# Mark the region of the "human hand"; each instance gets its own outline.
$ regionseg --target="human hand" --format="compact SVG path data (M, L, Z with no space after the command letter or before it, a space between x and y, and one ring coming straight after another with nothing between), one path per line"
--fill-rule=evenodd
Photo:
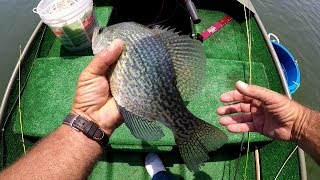
M293 128L301 113L302 106L290 99L278 93L259 86L249 85L243 82L239 81L236 84L236 90L224 93L220 98L221 102L228 103L228 105L222 106L217 109L217 114L222 115L228 115L220 118L220 124L227 126L227 129L231 132L258 132L273 139L282 140L293 140L293 135L294 131Z
M76 94L74 98L74 101L71 112L85 117L88 119L93 121L101 127L109 137L115 129L122 123L122 120L114 99L110 94L109 85L106 75L110 65L119 59L120 55L121 55L124 44L121 40L114 40L109 47L103 50L94 57L94 58L79 76Z

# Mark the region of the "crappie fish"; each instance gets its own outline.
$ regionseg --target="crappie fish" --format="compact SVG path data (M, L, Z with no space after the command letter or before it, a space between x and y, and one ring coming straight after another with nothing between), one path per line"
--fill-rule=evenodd
M137 138L148 141L160 139L164 135L157 121L161 122L167 127L172 130L174 137L182 158L188 168L192 171L197 171L200 165L209 159L208 153L222 146L227 140L227 135L217 128L199 119L190 112L183 103L189 100L201 89L201 80L204 76L206 61L201 42L193 39L185 35L179 35L172 30L164 29L158 27L151 29L139 24L132 22L124 22L107 27L95 29L92 41L92 45L93 53L96 54L105 48L109 46L114 39L122 39L125 43L125 47L120 58L112 68L109 78L111 93L115 99L125 123L133 135Z

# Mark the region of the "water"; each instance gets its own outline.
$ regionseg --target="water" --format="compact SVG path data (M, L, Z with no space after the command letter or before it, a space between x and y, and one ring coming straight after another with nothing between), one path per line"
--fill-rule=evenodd
M18 60L19 54L19 46L24 47L33 31L40 19L37 14L33 14L32 10L36 5L39 2L35 0L0 0L0 58L0 100L2 100L3 95L5 91L7 84Z
M268 32L276 34L280 39L281 43L289 49L297 60L300 66L301 74L301 86L293 97L297 101L307 106L320 110L320 80L319 76L320 60L320 12L320 0L310 0L306 1L298 0L295 1L289 0L274 1L270 0L252 0L253 3ZM12 72L17 62L19 55L19 45L25 46L28 39L39 21L39 17L30 10L38 4L39 0L0 0L0 21L1 25L0 32L0 53L1 57L0 62L0 99L2 99L4 92ZM307 156L308 174L309 179L315 179L320 176L320 168Z
M279 1L263 0L253 1L257 11L268 32L272 32L278 35L282 44L289 49L297 60L301 71L301 86L293 97L297 101L314 108L320 110L320 93L319 89L320 85L319 71L320 63L320 14L318 13L320 9L320 1L316 0L302 1L283 0Z

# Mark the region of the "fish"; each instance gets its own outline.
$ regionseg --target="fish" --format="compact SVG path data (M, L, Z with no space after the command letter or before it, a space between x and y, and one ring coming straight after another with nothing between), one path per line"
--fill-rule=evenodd
M198 118L189 111L184 103L191 100L201 91L202 83L206 66L206 59L202 45L200 41L193 39L186 35L181 35L173 29L157 26L152 29L140 24L133 22L123 22L109 26L95 29L92 38L92 49L94 54L98 53L109 46L114 39L122 39L125 43L125 47L119 59L111 68L108 78L110 85L110 91L116 102L120 113L127 127L136 138L147 141L158 140L164 135L158 122L162 123L171 130L174 136L175 142L179 150L181 157L189 170L195 172L209 159L208 153L217 149L227 142L227 135L218 128Z

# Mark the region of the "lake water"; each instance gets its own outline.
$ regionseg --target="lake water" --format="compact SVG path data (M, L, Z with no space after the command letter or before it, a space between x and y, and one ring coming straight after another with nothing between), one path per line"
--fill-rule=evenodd
M301 86L293 97L296 101L320 111L320 58L320 0L309 0L305 1L299 0L283 0L279 1L267 0L252 1L258 13L268 32L276 34L280 39L281 43L289 49L297 60L300 66L301 74ZM30 10L38 4L39 0L0 0L0 57L0 101L2 98L6 87L12 72L15 66L19 56L19 44L24 47L40 18ZM320 168L307 156L308 174L309 179L317 179L320 175Z

